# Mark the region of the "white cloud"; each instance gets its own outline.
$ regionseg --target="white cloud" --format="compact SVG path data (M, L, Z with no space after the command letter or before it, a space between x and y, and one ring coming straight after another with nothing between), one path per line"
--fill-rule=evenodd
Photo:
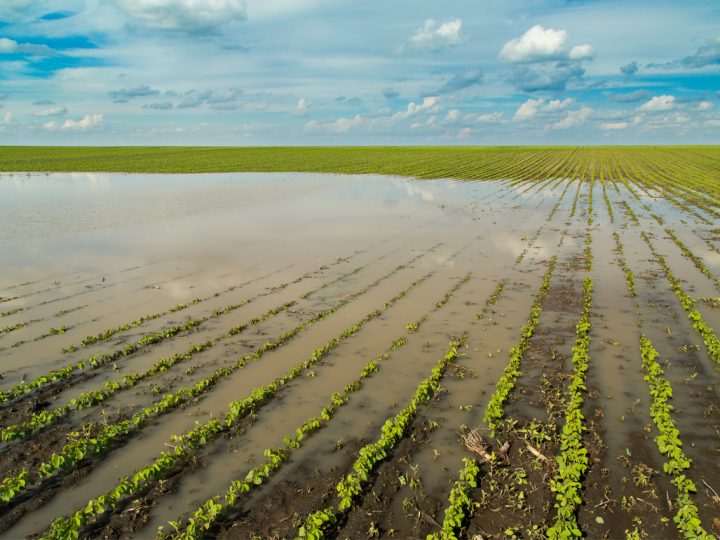
M39 111L33 112L33 115L38 117L60 116L67 113L67 108L63 107L56 106L50 107Z
M340 118L334 121L330 122L321 123L315 120L312 120L306 123L305 128L306 131L314 132L318 131L339 134L346 133L352 129L363 125L364 120L359 113L354 118Z
M53 50L45 45L28 43L18 43L17 41L7 38L0 38L0 54L11 54L16 53L40 56L49 56L53 54Z
M164 30L182 33L206 33L215 31L233 21L241 21L246 19L246 4L244 0L114 0L114 4L130 18L133 24L146 28Z
M406 111L396 113L393 117L398 119L411 117L421 112L429 112L434 113L438 112L440 108L437 102L438 100L437 96L428 96L424 98L422 103L418 104L411 102L408 105Z
M567 32L564 30L557 30L550 28L545 28L541 25L535 25L519 38L512 39L504 45L499 54L500 59L512 62L531 62L559 58L564 49L567 38Z
M708 101L702 101L697 104L697 110L702 111L706 111L711 109L715 106L712 102Z
M467 127L463 127L458 133L457 136L458 139L465 139L470 136L472 132L471 128Z
M513 118L516 121L523 121L528 120L536 116L540 108L544 102L544 99L534 99L530 98L525 102L517 109Z
M408 42L411 47L422 49L427 49L436 52L441 50L458 46L464 41L464 36L462 33L462 19L456 18L447 21L438 26L435 20L431 19L427 19L422 27L418 29Z
M541 113L549 113L558 112L566 109L574 103L574 99L570 98L562 100L550 100L547 104L544 98L533 99L531 98L522 104L517 110L513 118L516 121L524 121L529 120Z
M48 130L60 129L65 130L84 130L95 126L103 121L103 114L94 114L88 115L79 120L66 119L61 125L53 121L48 122L42 126Z
M567 112L564 118L550 125L551 129L568 129L573 127L577 127L585 123L587 119L593 111L590 107L582 107L581 109Z
M14 118L14 116L12 112L6 112L3 116L3 122L4 124L8 124L12 122Z
M706 126L713 127L720 127L720 118L713 118L715 119L710 119L705 121L704 123Z
M0 38L0 53L9 54L15 52L17 48L18 44L16 41L6 38Z
M492 113L488 113L480 115L475 120L480 123L500 123L503 119L503 112L494 112Z
M567 98L563 100L558 99L549 101L546 107L545 106L545 111L549 112L553 112L565 110L573 104L574 104L575 100L571 98Z
M638 110L650 112L663 111L668 111L674 109L676 105L675 97L671 95L662 95L660 96L655 96L638 108Z
M587 44L581 44L583 45L574 46L570 51L568 56L572 60L584 60L593 58L595 54L595 49L591 45Z
M310 106L306 98L300 98L297 103L296 109L300 110L307 110Z
M457 109L453 109L449 110L446 116L445 120L449 122L453 122L459 120L460 116L460 111Z
M628 122L604 122L599 125L600 129L605 130L622 130L627 128L629 124Z

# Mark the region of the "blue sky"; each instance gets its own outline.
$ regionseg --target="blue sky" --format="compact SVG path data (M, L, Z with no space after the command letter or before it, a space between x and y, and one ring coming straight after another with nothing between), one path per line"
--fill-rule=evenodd
M720 144L720 1L451 0L444 2L417 0L56 0L1 0L0 5L0 144L31 144L372 145L413 144Z

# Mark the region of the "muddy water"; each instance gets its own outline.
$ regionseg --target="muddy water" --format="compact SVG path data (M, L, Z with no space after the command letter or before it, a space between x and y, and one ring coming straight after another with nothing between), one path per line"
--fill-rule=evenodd
M566 293L577 298L584 271L573 272L573 262L582 264L590 186L561 179L539 183L420 181L387 177L290 174L141 175L52 175L0 175L0 311L20 310L0 318L0 328L26 322L26 326L0 336L1 390L96 353L105 353L189 319L212 315L217 308L254 299L248 304L97 371L95 376L43 395L41 402L0 406L0 426L28 418L33 406L52 409L81 394L149 367L160 358L225 334L230 328L290 300L293 306L160 374L95 406L67 416L59 429L68 432L109 417L135 412L183 386L193 384L328 308L362 292L330 316L306 328L286 344L228 376L188 408L168 412L148 424L16 522L5 534L9 539L40 532L55 517L69 513L113 486L118 478L152 462L173 436L226 412L228 401L240 398L307 359L312 352L423 276L425 281L266 404L258 408L256 421L230 438L219 438L199 452L201 468L185 472L145 515L148 525L133 531L136 538L152 537L157 526L194 510L199 503L223 490L231 478L242 478L267 447L282 445L282 438L327 404L329 396L355 378L364 364L402 335L409 340L350 400L325 427L305 440L275 477L243 503L244 512L310 467L328 471L340 462L335 446L358 436L374 441L383 422L407 401L445 351L449 338L469 330L463 377L449 372L441 399L421 412L440 426L407 462L420 465L425 486L441 510L465 452L455 435L460 424L481 425L483 411L517 339L550 256L559 256L553 287L572 282ZM694 464L693 479L714 484L718 416L717 389L719 375L638 233L645 229L692 296L713 296L713 284L686 259L651 216L646 204L717 274L719 261L704 239L710 229L677 207L640 191L639 202L620 184L605 186L616 217L611 225L600 185L594 187L593 239L595 296L589 384L599 392L591 404L603 407L606 451L602 464L610 469L613 486L633 476L614 461L627 446L661 473L662 459L647 432L649 396L640 368L638 320L669 364L663 364L674 389L677 423ZM569 357L576 312L549 307L542 314L537 336L548 341L565 337L564 351ZM61 351L86 337L197 298L203 300L181 311L169 313L69 354ZM528 363L508 413L543 416L530 399L541 374ZM638 305L626 295L622 274L612 252L614 230L622 236L627 262L639 275ZM480 321L475 316L500 279L507 280L501 301ZM51 454L41 431L30 438L40 454L16 460L18 469ZM432 310L448 289L470 271L473 276L441 310ZM697 495L705 523L716 509L708 489ZM697 305L708 323L718 329L720 309ZM393 515L401 515L406 488L387 504ZM619 202L626 200L640 219L639 227L630 222ZM416 334L404 327L427 312L428 319ZM0 457L16 456L20 444L0 445ZM672 515L666 512L644 519L647 524ZM668 480L656 478L657 488L664 493ZM65 333L49 333L65 325Z

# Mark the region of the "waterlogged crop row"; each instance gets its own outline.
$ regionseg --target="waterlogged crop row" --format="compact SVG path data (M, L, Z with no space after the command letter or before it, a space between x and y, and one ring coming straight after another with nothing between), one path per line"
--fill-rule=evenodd
M665 228L665 231L673 241L681 250L686 257L692 261L696 268L698 268L708 279L712 281L718 291L720 291L720 280L713 275L705 265L702 260L693 253L688 246L683 243L669 228Z
M644 378L648 384L653 401L650 407L650 414L659 433L655 440L658 449L667 460L663 465L664 472L672 477L672 482L678 490L676 502L678 510L673 518L680 533L687 539L708 539L715 538L708 534L702 527L697 508L692 499L691 494L697 492L694 483L686 476L686 472L691 466L691 460L683 453L680 433L671 415L673 408L669 401L672 396L672 388L657 360L659 354L647 337L641 336L640 343L643 368L646 374Z
M18 475L4 479L0 489L0 501L9 502L18 494L38 482L70 468L86 457L103 455L112 449L118 439L142 428L150 418L155 418L197 398L214 387L220 380L245 367L248 362L257 361L267 352L283 345L316 322L325 318L374 287L383 280L404 268L404 265L400 265L362 290L346 297L338 304L317 314L307 321L284 333L274 341L267 341L253 353L245 356L230 366L219 368L210 376L200 381L190 388L182 387L172 394L168 394L152 405L135 414L129 419L107 425L95 436L77 436L59 452L52 455L48 461L39 466L34 475L24 470ZM429 273L423 278L414 282L389 302L393 303L401 298L410 290L429 277ZM377 311L371 314L373 319L381 313Z
M521 374L520 367L521 362L529 347L530 341L539 323L539 318L542 311L542 304L550 289L550 281L556 265L557 258L555 255L550 261L541 286L536 296L527 321L522 327L519 343L509 350L510 360L496 386L496 390L490 400L485 412L484 420L489 424L492 437L499 426L504 415L504 404L512 391L518 378Z
M116 327L107 329L95 335L86 336L81 342L79 347L86 347L107 340L117 334L140 326L148 321L156 319L169 314L179 312L204 300L197 298L187 303L180 303L164 311L142 316L132 322L123 324ZM64 353L72 352L78 349L79 346L72 345L63 349Z
M22 438L39 429L55 423L69 414L72 410L82 410L102 403L120 391L130 389L142 381L169 370L178 364L189 360L196 354L209 350L223 340L238 334L250 326L266 321L277 314L290 308L296 302L288 302L280 306L271 308L260 316L234 326L224 334L216 338L201 344L193 344L184 352L167 356L155 361L150 368L142 372L129 374L118 380L105 382L102 388L82 393L65 404L50 410L42 410L33 414L29 420L17 424L9 425L0 430L0 440L8 441Z
M183 332L189 331L210 320L220 317L238 309L262 297L272 294L278 290L286 288L289 283L285 283L275 288L244 300L238 303L214 310L212 314L198 319L192 319L180 325L173 326L162 331L145 336L137 341L111 353L98 354L69 365L57 370L53 370L29 382L18 383L6 391L0 391L0 403L16 399L53 383L67 379L76 372L88 369L98 369L122 357L128 356L146 347L162 342ZM364 265L310 292L316 292L342 279L360 271ZM417 255L406 264L411 264L422 255ZM295 283L303 278L301 277L290 283Z
M100 404L118 392L131 388L140 382L170 369L177 364L187 361L197 354L208 350L224 340L234 336L243 331L250 326L264 322L295 305L293 300L275 308L271 308L259 317L254 317L247 322L241 323L232 327L224 334L199 345L191 345L185 352L173 354L155 361L149 369L143 372L127 374L121 380L105 382L102 389L85 392L67 403L52 410L44 410L33 414L29 420L18 424L8 426L0 430L0 438L5 441L12 440L24 437L36 430L56 422L74 410L80 410ZM360 267L302 295L302 298L306 298L338 281L358 272L365 267ZM279 287L284 288L286 284ZM271 293L261 293L266 295Z
M636 287L636 283L634 274L628 266L624 256L624 251L618 232L612 232L616 243L615 251L618 256L618 262L625 275L625 280L628 291L632 297L637 297Z
M305 439L327 425L338 409L348 402L352 394L360 390L363 381L370 377L380 369L380 364L388 360L394 352L402 348L407 342L403 336L394 340L389 348L365 365L358 378L346 386L342 392L333 393L329 404L322 409L319 415L311 417L295 430L295 434L284 438L285 450L280 450L275 448L267 449L264 454L268 459L262 464L252 469L243 481L233 481L224 493L207 500L182 524L175 522L169 522L175 532L169 534L164 532L164 527L160 527L157 537L180 540L194 540L203 538L208 530L220 519L227 515L228 510L236 504L239 498L267 480L288 458L288 452L300 447ZM431 313L443 308L452 297L471 278L469 273L464 278L458 281L432 309ZM429 312L413 323L406 326L409 331L417 331L428 318Z
M21 307L17 308L16 308L5 311L0 311L0 318L10 316L18 313L24 311L25 308Z
M546 532L548 538L553 539L578 538L582 536L577 519L577 511L582 502L581 494L583 478L588 468L588 459L587 450L583 445L582 439L584 430L582 409L583 403L583 395L586 390L586 373L588 369L591 321L590 316L593 287L592 280L587 276L583 281L582 314L576 326L576 343L573 349L572 359L574 370L568 390L568 396L565 406L565 419L560 442L560 453L556 458L558 469L555 477L551 482L551 489L555 494L557 512L555 522Z
M173 436L169 444L174 450L163 452L152 464L137 471L132 476L121 479L119 484L99 497L88 502L86 506L68 517L56 519L43 537L48 539L77 538L83 529L101 515L114 510L121 500L141 493L149 484L162 478L171 469L186 459L191 453L207 445L216 439L218 435L231 429L244 417L259 406L272 398L291 381L316 364L346 339L356 334L369 321L381 315L381 310L375 310L314 351L310 357L285 374L262 386L255 389L244 399L230 403L229 410L222 420L215 418L180 436ZM417 280L392 298L391 304L401 299L413 288L431 276L432 272ZM337 310L333 307L325 316ZM279 347L280 343L270 348Z
M329 529L337 522L338 516L346 512L351 508L353 501L362 491L376 465L387 457L388 453L403 439L414 418L418 407L427 403L436 393L447 368L458 356L458 349L465 344L465 337L451 341L448 351L436 365L429 376L419 384L410 402L395 416L387 420L381 429L381 436L376 442L370 443L359 450L359 456L352 466L352 471L336 485L337 501L334 505L310 514L298 532L299 537L314 540L324 538Z
M648 246L654 257L663 269L672 289L680 301L681 305L686 311L694 329L701 335L706 346L710 357L716 364L720 365L720 343L712 328L707 325L704 321L701 314L696 309L692 298L684 292L681 286L680 281L673 273L664 257L656 251L648 235L644 231L640 234Z

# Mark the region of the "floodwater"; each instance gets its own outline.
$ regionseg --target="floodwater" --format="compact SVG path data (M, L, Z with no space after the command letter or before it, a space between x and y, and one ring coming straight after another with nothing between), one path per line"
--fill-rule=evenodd
M621 496L641 496L643 491L616 459L627 452L662 472L662 459L650 438L637 438L650 423L648 391L638 353L639 333L646 333L669 362L668 377L687 412L703 408L704 415L687 414L680 406L677 421L699 480L718 472L712 456L720 444L712 432L720 416L717 398L718 375L638 231L645 230L695 298L718 296L714 286L676 247L650 215L652 209L717 274L720 262L705 229L663 199L632 200L622 187L609 189L606 201L586 184L561 179L545 183L427 181L370 175L264 174L125 175L126 174L0 174L0 389L4 391L94 355L115 354L107 365L74 373L67 381L28 394L28 398L0 404L0 429L27 420L35 410L58 410L82 394L148 370L161 359L182 356L194 344L208 344L206 350L189 354L167 371L158 372L82 411L69 410L59 421L28 436L26 442L0 444L2 477L35 467L65 445L67 434L85 425L101 426L132 414L215 373L218 368L233 367L189 405L158 415L62 485L54 484L42 498L42 485L0 513L0 529L9 539L37 535L55 518L72 513L160 455L175 435L225 414L229 404L288 372L361 320L361 328L258 408L251 422L199 450L195 464L174 477L166 491L150 491L147 507L123 504L125 520L101 519L89 536L152 538L157 528L186 515L262 461L265 448L283 446L283 438L327 406L331 393L346 390L370 360L386 353L398 337L406 340L316 434L306 439L284 468L237 507L222 527L231 531L236 516L247 516L237 538L250 531L267 534L257 517L266 503L310 469L336 474L333 467L346 466L336 449L352 439L375 440L384 421L405 405L456 336L467 336L459 369L447 376L440 399L423 409L422 416L437 425L423 447L407 449L401 467L422 471L423 497L405 487L387 500L387 524L412 536L421 529L401 515L405 498L436 501L424 510L440 522L451 482L467 451L456 436L459 426L482 426L484 410L507 363L509 349L516 345L551 257L558 259L547 302L508 413L522 426L534 420L563 419L537 396L542 392L562 396L569 371L583 277L592 276L595 286L587 416L602 425L604 445L591 447L594 462L611 476L607 481ZM638 298L629 297L617 257L613 232L623 240L626 259L637 275ZM125 355L122 348L190 321L197 325ZM294 329L297 335L239 368L235 361ZM697 304L709 326L720 326L718 308ZM583 262L586 234L593 237L594 262L590 271ZM701 518L712 516L713 498L700 493ZM547 485L538 485L529 503L539 507ZM487 303L500 281L505 287L494 306ZM628 203L641 223L634 226L621 203ZM111 330L96 343L82 345L83 339ZM346 525L364 520L356 509ZM293 515L277 516L284 524L294 523ZM595 513L581 518L597 525ZM670 484L659 476L658 491ZM670 512L658 509L657 523ZM610 536L619 533L608 518ZM423 318L417 331L407 326Z

